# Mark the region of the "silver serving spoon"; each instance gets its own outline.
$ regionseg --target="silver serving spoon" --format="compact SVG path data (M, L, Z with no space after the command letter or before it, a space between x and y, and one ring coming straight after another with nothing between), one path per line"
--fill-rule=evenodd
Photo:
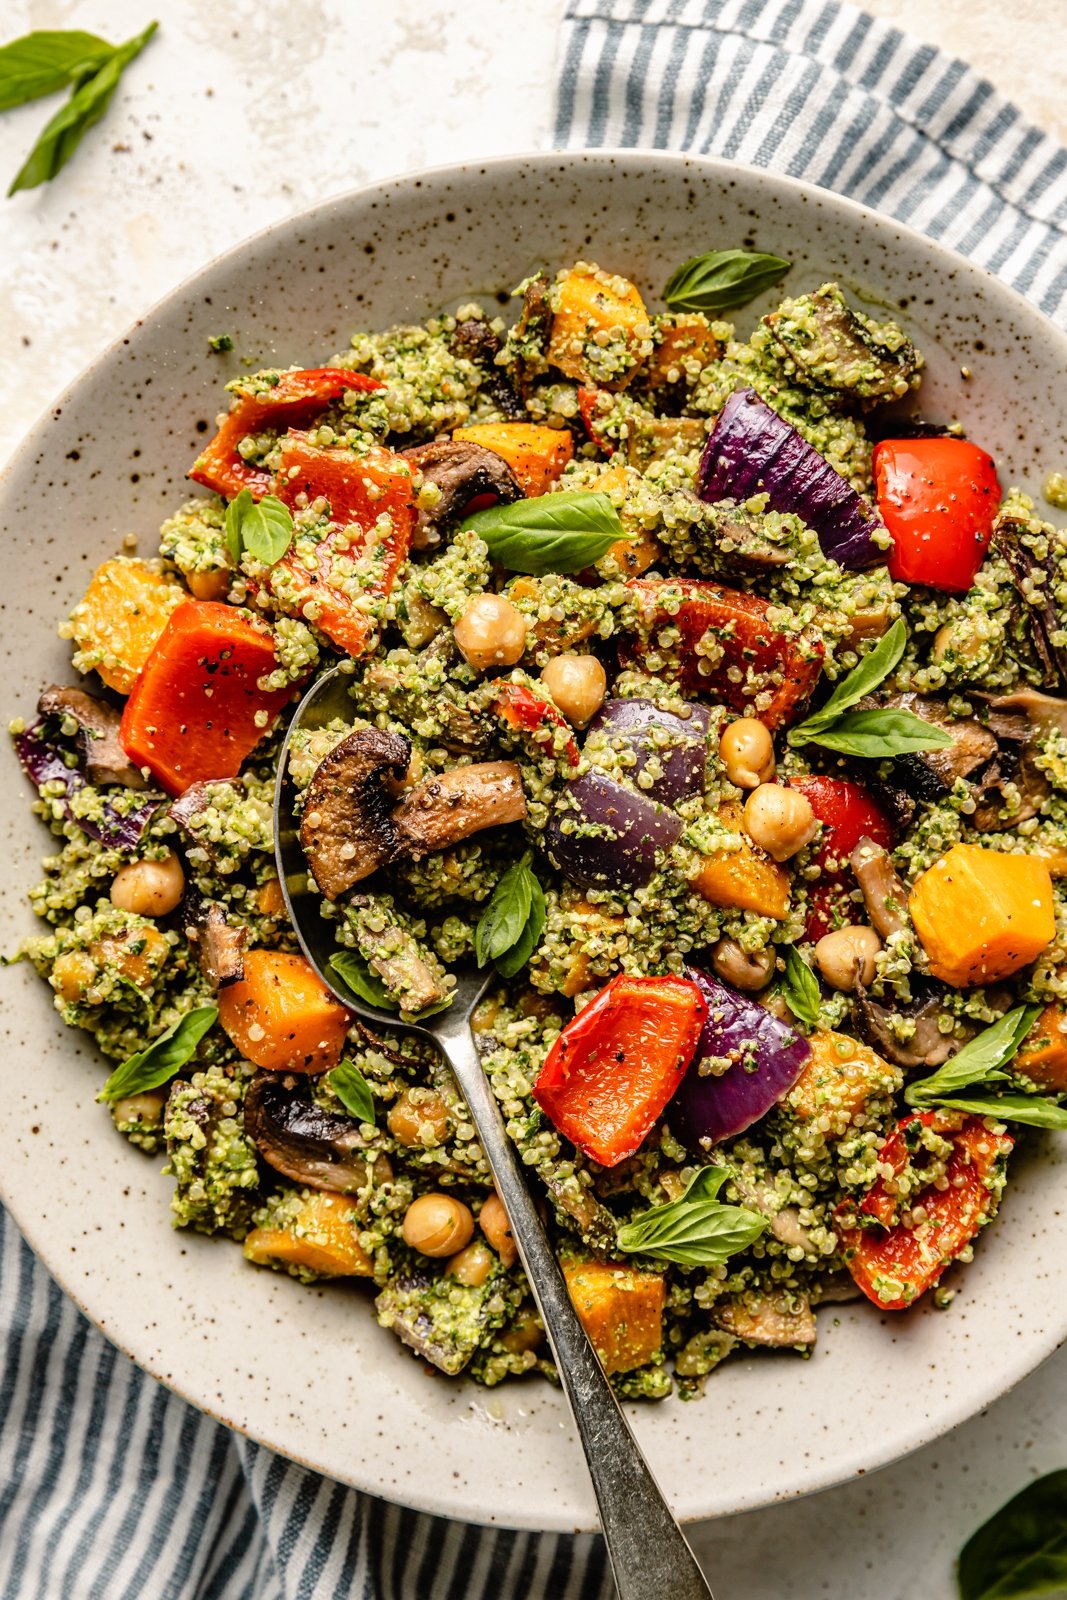
M335 668L314 685L297 707L281 750L274 799L275 850L280 881L291 920L305 955L332 993L355 1015L392 1029L401 1027L436 1044L447 1060L469 1109L510 1221L512 1231L585 1452L616 1585L621 1600L713 1600L709 1587L640 1450L568 1294L566 1284L475 1047L469 1019L494 975L471 968L458 971L454 1000L448 1009L420 1023L401 1023L391 1014L360 1002L331 982L326 965L336 950L330 923L322 917L319 894L309 891L307 862L299 842L287 774L291 741L298 728L315 729L352 714L351 675Z

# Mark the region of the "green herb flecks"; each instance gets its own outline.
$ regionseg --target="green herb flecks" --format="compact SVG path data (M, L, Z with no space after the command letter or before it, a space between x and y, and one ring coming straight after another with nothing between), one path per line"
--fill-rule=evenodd
M964 1546L959 1559L958 1584L960 1600L1050 1600L1067 1593L1067 1469L1060 1469L1033 1481L1009 1501L974 1533Z
M503 977L512 977L525 965L540 939L545 924L546 908L542 888L531 868L532 853L528 851L521 860L506 871L496 885L490 900L477 925L475 933L475 951L479 967L483 967L492 961Z
M796 1019L807 1028L814 1028L818 1023L821 1004L821 993L818 981L810 968L793 946L785 949L785 974L780 986L780 992Z
M493 561L510 571L531 575L564 574L580 571L602 557L616 541L634 537L626 532L608 495L598 492L572 491L549 494L483 510L466 519L462 528L474 531L486 544Z
M143 1050L133 1054L110 1075L97 1098L107 1101L113 1101L153 1090L168 1082L193 1056L200 1042L218 1019L218 1007L211 1005L193 1009L175 1023Z
M768 1219L757 1212L719 1202L715 1197L729 1174L724 1168L705 1167L696 1174L679 1200L652 1207L635 1220L619 1228L616 1241L620 1250L654 1257L683 1266L718 1265L751 1246L767 1227Z
M903 654L907 637L903 621L898 618L878 643L838 685L822 707L790 731L786 740L794 749L811 742L841 754L877 759L951 746L951 736L903 708L885 707L854 711L850 709L877 688L897 666Z
M327 1082L347 1111L361 1123L375 1125L376 1111L373 1094L362 1072L350 1060L344 1059L327 1076Z
M687 260L672 274L663 292L663 299L672 311L715 313L743 307L782 279L791 267L791 263L772 254L736 249L712 252Z
M287 507L273 495L266 495L257 502L246 487L241 490L227 508L225 518L225 543L234 566L238 564L244 551L265 565L272 566L284 556L292 541L294 530L292 517Z

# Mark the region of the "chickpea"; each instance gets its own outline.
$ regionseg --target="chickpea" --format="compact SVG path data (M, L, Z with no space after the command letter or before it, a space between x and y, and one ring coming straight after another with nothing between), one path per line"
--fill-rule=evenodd
M603 703L606 692L606 673L600 661L593 655L583 655L567 652L554 657L548 661L541 673L541 678L559 711L577 728L584 728Z
M936 631L931 648L931 659L939 665L950 653L959 664L972 664L977 661L987 643L980 620L968 620L965 629L952 622L946 623Z
M175 853L171 852L161 860L144 859L129 863L120 868L113 879L110 892L111 903L119 909L151 918L163 917L176 909L182 898L185 885L184 875L180 861Z
M722 733L719 744L719 755L731 783L742 789L756 789L760 784L769 782L774 776L776 769L773 741L770 732L762 722L754 718L744 717L729 724Z
M871 983L875 974L875 959L882 948L881 940L873 929L864 925L847 925L823 936L816 944L814 953L816 963L825 981L833 988L840 991L851 991L861 982L865 987Z
M191 594L198 600L216 602L225 600L229 592L233 575L228 568L214 568L205 570L190 571L183 574Z
M64 1002L71 1004L81 1001L97 975L97 966L85 951L67 951L58 956L53 964L51 976L51 986Z
M445 1269L446 1275L454 1277L465 1286L480 1287L489 1276L495 1263L495 1258L491 1250L484 1244L476 1240L450 1258Z
M161 1121L168 1091L147 1091L112 1102L111 1110L113 1118L117 1126L136 1124L151 1127L157 1126Z
M431 1148L442 1144L450 1132L450 1115L444 1100L434 1090L426 1088L411 1088L403 1091L389 1111L387 1119L389 1130L399 1143L405 1146Z
M526 645L527 623L521 612L504 596L483 592L470 600L454 627L454 635L457 646L468 663L479 671L515 665L521 657Z
M780 784L762 783L749 794L743 813L744 826L751 840L779 862L789 859L807 844L815 835L817 824L810 802L800 792Z
M511 1232L510 1223L506 1210L498 1194L494 1191L484 1202L478 1221L488 1243L500 1258L505 1268L510 1268L516 1262L518 1251Z
M756 991L766 987L774 973L776 958L773 948L757 952L747 952L734 940L722 937L711 950L712 967L719 978L736 988L745 991Z
M474 1229L474 1219L468 1207L453 1197L440 1193L430 1193L415 1199L408 1208L404 1218L402 1232L405 1243L412 1249L430 1257L452 1257L470 1242Z

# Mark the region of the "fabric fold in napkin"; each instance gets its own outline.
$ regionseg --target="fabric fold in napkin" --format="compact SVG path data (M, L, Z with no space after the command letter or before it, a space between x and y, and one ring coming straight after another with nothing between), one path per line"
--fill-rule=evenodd
M601 1540L486 1530L426 1517L356 1493L273 1455L189 1407L118 1353L61 1292L0 1211L0 1593L10 1600L608 1600L613 1593ZM558 146L644 145L713 154L799 176L890 213L994 271L1060 321L1067 321L1067 153L965 65L850 7L814 0L570 0L564 21L555 141Z

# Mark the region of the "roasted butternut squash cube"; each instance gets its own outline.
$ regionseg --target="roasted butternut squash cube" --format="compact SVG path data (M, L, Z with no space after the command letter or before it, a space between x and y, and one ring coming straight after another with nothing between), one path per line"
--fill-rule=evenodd
M819 1029L810 1036L811 1055L800 1076L787 1097L786 1104L798 1121L809 1122L820 1116L829 1121L828 1133L840 1138L860 1117L869 1100L876 1096L893 1093L900 1087L902 1075L899 1069L887 1062L868 1046L851 1037L826 1029Z
M1067 1010L1062 1005L1054 1003L1045 1007L1012 1064L1013 1068L1044 1088L1057 1092L1067 1090Z
M619 463L605 468L589 486L592 491L607 494L612 501L628 536L614 542L596 563L596 570L606 577L637 577L654 565L664 552L656 537L632 515L627 514L626 497L632 483L636 488L644 483L642 475L625 464Z
M121 694L129 694L140 672L162 634L173 610L188 597L186 590L164 574L159 563L129 558L117 558L104 562L95 572L84 597L71 613L67 629L76 646L74 664L81 672L96 670L103 682Z
M255 948L243 954L243 979L221 989L218 998L220 1024L242 1056L265 1070L320 1073L334 1067L340 1059L351 1019L348 1012L334 999L303 956Z
M654 349L645 366L645 381L650 389L676 383L685 377L688 371L700 369L722 358L726 347L714 333L706 317L700 313L682 313L662 316L656 320Z
M956 844L915 882L909 900L910 914L934 976L957 987L990 984L1015 973L1038 957L1055 936L1052 883L1047 865L1039 857L1001 852L970 844Z
M283 1227L262 1227L255 1229L246 1236L243 1247L246 1258L257 1264L293 1267L316 1275L339 1276L372 1276L374 1265L357 1238L361 1209L360 1203L337 1193L322 1192L305 1197L295 1216Z
M547 354L550 362L571 379L610 390L623 388L630 382L640 362L652 353L650 320L639 291L627 279L607 272L594 265L580 262L558 275L550 295L553 314Z
M719 818L730 831L742 834L741 849L704 856L696 872L689 882L692 889L713 904L728 908L747 911L781 921L787 916L789 904L789 878L785 870L755 845L742 830L740 805L729 803L720 808Z
M662 1345L665 1280L661 1274L637 1271L626 1265L596 1262L582 1263L563 1263L563 1272L572 1301L607 1374L626 1372L645 1365L655 1357Z
M538 497L548 492L556 482L573 456L574 449L572 435L564 428L555 428L545 425L520 422L473 424L454 431L453 438L480 445L500 456L509 466L528 497Z

